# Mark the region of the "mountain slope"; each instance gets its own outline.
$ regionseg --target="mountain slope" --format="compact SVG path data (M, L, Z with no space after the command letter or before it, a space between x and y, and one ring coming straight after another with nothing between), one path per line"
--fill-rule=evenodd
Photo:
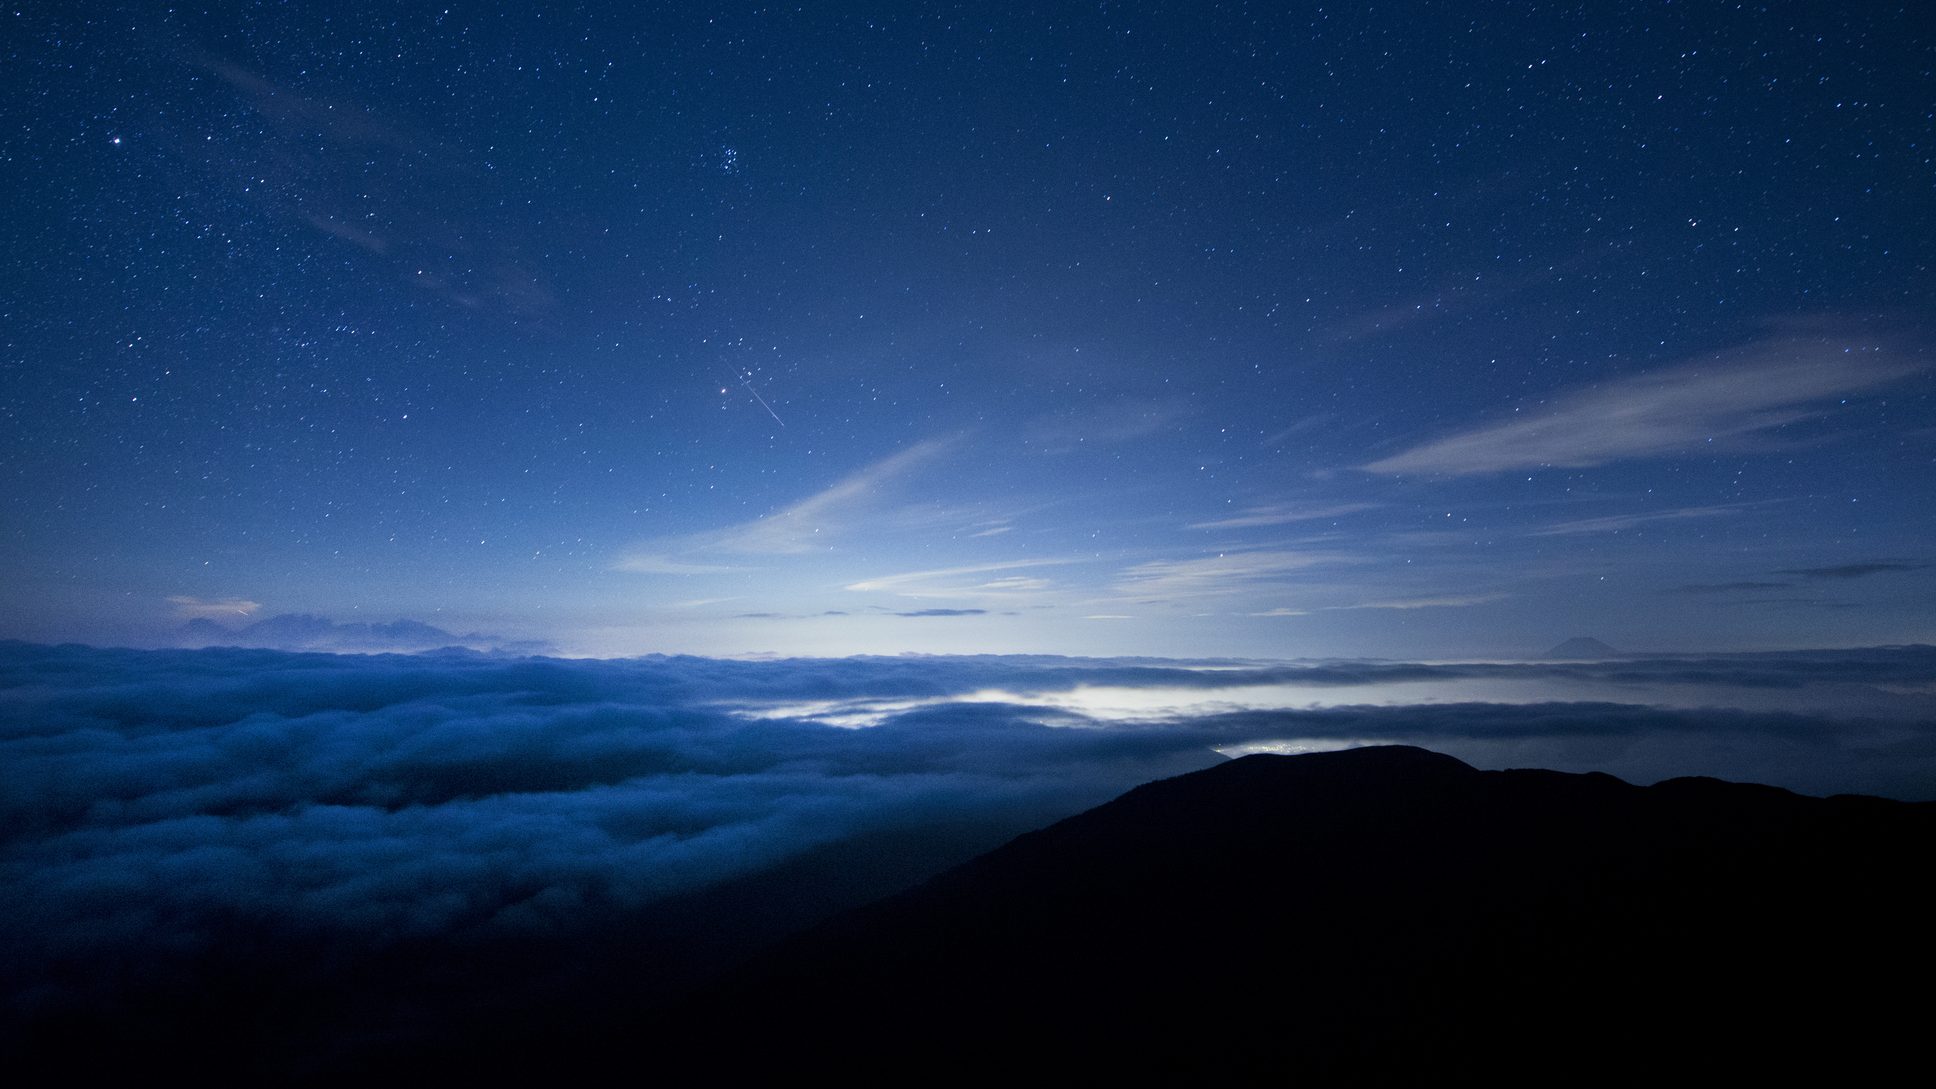
M1927 926L1926 864L1936 840L1936 807L1858 798L1810 799L1767 788L1693 779L1639 788L1603 775L1477 771L1447 756L1391 746L1297 757L1257 756L1136 789L1116 801L1017 840L910 892L844 917L738 975L656 1029L698 1067L732 1080L817 1070L856 1080L972 1080L1011 1075L1145 1082L1183 1079L1396 1081L1459 1074L1498 1081L1626 1079L1668 1067L1704 1077L1804 1070L1846 1076L1910 1054L1929 1012L1926 999L1898 1000L1884 989L1895 978L1920 983L1936 963Z

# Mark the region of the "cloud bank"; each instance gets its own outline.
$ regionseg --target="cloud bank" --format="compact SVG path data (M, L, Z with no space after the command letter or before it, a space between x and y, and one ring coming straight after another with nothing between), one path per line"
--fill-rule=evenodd
M1687 772L1772 781L1819 792L1854 790L1936 798L1935 647L1532 663L1220 662L998 656L745 661L674 657L613 661L294 653L241 649L138 651L0 643L0 973L15 1023L73 1008L116 1008L124 990L198 978L195 966L234 952L242 936L313 965L512 940L542 943L547 967L586 961L602 948L581 938L588 924L763 876L819 851L889 835L924 844L938 828L974 828L984 843L1089 807L1143 781L1198 768L1234 754L1383 742L1426 744L1481 765L1603 769L1644 781ZM1514 703L1453 697L1473 683L1513 683L1547 695ZM1149 700L1143 711L1102 713L1090 698L1104 690ZM1319 705L1329 689L1394 693L1387 702ZM1247 694L1274 687L1309 695L1263 707Z

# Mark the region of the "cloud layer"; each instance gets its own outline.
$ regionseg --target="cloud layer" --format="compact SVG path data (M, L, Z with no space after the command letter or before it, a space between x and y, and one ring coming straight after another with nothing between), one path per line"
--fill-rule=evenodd
M1208 765L1230 754L1381 742L1423 743L1484 766L1597 767L1642 780L1689 773L1936 798L1936 743L1928 678L1936 673L1936 649L1926 647L1569 663L1221 662L994 657L741 661L676 657L619 661L300 654L263 650L133 651L0 643L0 968L14 1015L117 1000L114 991L182 971L252 934L276 949L323 948L340 960L408 948L509 940L560 942L547 963L588 956L571 938L588 924L767 873L819 849L950 826L1006 835L1091 806L1139 782ZM1523 702L1478 701L1458 695L1473 683L1528 685ZM1379 704L1317 706L1328 690L1395 693ZM1090 697L1106 691L1149 700L1143 711L1102 713ZM1308 694L1271 707L1250 697L1264 688Z

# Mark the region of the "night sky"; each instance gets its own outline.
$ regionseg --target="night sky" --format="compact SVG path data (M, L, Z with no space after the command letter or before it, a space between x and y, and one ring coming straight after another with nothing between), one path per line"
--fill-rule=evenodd
M117 4L68 1L0 10L0 1068L125 1061L273 1084L400 1045L496 1038L491 1027L665 1000L775 941L1145 783L1243 757L1405 742L1486 767L1604 772L1639 783L1697 774L1806 792L1936 795L1936 21L1912 3L884 4Z
M411 620L466 639L575 655L917 652L1386 657L1530 655L1578 634L1633 650L1748 650L1933 641L1931 307L1936 291L1936 50L1917 4L741 4L29 6L4 12L0 145L0 638L178 646L292 613L377 634Z

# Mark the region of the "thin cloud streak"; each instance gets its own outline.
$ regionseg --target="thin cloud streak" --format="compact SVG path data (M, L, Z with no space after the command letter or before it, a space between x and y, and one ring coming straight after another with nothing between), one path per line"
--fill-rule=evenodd
M821 491L766 516L713 531L648 542L612 564L614 570L646 574L683 575L725 574L750 569L747 565L718 562L721 554L744 556L796 556L822 549L867 521L880 519L883 496L895 485L952 448L958 440L952 437L922 441L847 475Z
M634 573L670 575L696 575L734 573L751 569L746 566L688 562L658 553L635 553L621 559L613 566L614 570ZM714 600L731 600L723 598Z
M1616 532L1648 524L1710 518L1734 514L1747 508L1746 503L1717 506L1680 508L1670 510L1582 519L1559 523L1531 532L1530 537L1563 536Z
M1370 503L1350 503L1326 507L1302 508L1285 505L1251 507L1241 514L1232 517L1188 524L1188 529L1224 529L1275 526L1299 522L1329 519L1378 508L1382 504Z
M241 598L203 599L187 595L174 595L167 598L178 619L232 620L236 618L252 616L262 608L261 603Z
M1726 583L1707 583L1685 584L1661 592L1669 594L1710 595L1744 592L1756 592L1786 588L1792 584L1784 582L1754 581L1739 581Z
M1381 600L1349 604L1318 606L1310 608L1282 607L1244 614L1255 617L1288 617L1307 616L1321 612L1372 610L1408 611L1423 609L1468 607L1505 600L1513 595L1501 592L1466 595L1452 595Z
M1813 580L1846 580L1866 577L1878 574L1912 571L1927 568L1928 564L1894 561L1878 561L1821 567L1782 569L1775 573L1796 576Z
M1814 416L1825 401L1875 388L1916 373L1919 367L1878 357L1876 348L1856 350L1820 338L1783 338L1763 341L1717 359L1690 363L1558 395L1550 405L1504 421L1463 431L1360 466L1365 472L1467 475L1545 468L1585 468L1622 460L1670 455L1709 443L1730 443Z
M1149 599L1169 600L1252 592L1284 581L1288 575L1313 567L1342 562L1342 557L1319 553L1272 550L1226 553L1192 559L1150 561L1132 566L1122 571L1115 586L1118 593Z
M1404 611L1433 608L1451 608L1475 606L1503 600L1513 595L1501 592L1384 600L1344 606L1331 607L1340 610L1393 610Z
M1176 398L1163 399L1124 399L1076 412L1066 411L1037 418L1023 428L1022 439L1048 453L1070 453L1081 449L1115 445L1146 438L1172 427L1190 415L1192 410L1187 401Z
M1050 588L1051 584L1043 579L1013 576L995 579L963 581L963 577L1079 562L1074 557L1051 557L1008 561L908 572L862 580L846 585L844 589L855 592L887 593L913 598L957 598L997 600L1034 595Z
M955 442L950 439L928 439L858 470L820 492L771 515L727 530L720 535L719 546L729 551L756 554L799 554L808 552L825 543L814 538L845 532L864 508L877 501L886 488L947 451Z

